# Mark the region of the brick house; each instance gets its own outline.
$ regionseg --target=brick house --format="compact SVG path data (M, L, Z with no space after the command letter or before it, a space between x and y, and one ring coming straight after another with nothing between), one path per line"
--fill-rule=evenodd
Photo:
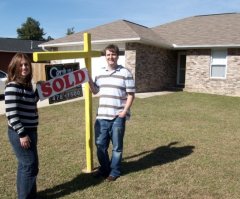
M225 95L240 96L240 31L239 20L240 22L240 13L226 13L224 14L204 15L191 17L179 20L173 22L150 28L124 20L120 20L77 33L41 44L40 46L46 50L82 50L83 46L83 32L89 32L92 37L92 48L95 50L102 50L108 43L116 43L120 48L125 66L133 72L136 83L137 92L151 92L179 88L193 92L209 93Z
M42 41L24 40L12 38L0 38L0 70L7 72L7 68L13 56L18 52L22 52L27 54L32 61L32 53L35 51L42 51L42 49L37 46L42 43L44 42Z
M42 48L40 48L37 46L44 42L42 41L28 40L24 40L13 38L0 38L0 70L7 72L7 69L10 62L12 58L17 52L21 52L27 54L30 59L32 60L33 58L32 54L36 51L42 51ZM43 67L44 68L41 64L42 63L33 63L33 70L34 68L33 75L34 81L36 81L39 79L44 79L42 72L39 73L39 65L41 69L40 69L41 71ZM41 76L41 77L39 76L40 74Z

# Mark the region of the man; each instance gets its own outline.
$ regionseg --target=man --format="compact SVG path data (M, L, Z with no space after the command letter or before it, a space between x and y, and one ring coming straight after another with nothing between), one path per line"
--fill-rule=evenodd
M125 125L126 119L130 119L130 108L132 104L135 97L135 84L132 75L129 70L118 64L117 63L119 56L119 48L115 45L112 44L107 46L104 50L105 58L106 56L107 66L102 69L99 75L96 76L95 83L90 76L89 79L89 83L91 91L95 94L100 93L99 105L96 118L95 127L95 142L97 149L97 155L100 166L98 172L94 175L97 177L101 176L105 178L109 181L114 181L120 176L121 172L121 166L123 147L123 140L125 129ZM108 151L110 140L112 144L112 156L110 161Z

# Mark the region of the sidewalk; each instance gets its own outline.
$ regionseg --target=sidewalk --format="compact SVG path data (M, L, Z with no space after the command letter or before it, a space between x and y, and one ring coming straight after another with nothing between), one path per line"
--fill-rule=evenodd
M164 95L169 94L174 92L170 91L162 91L160 92L155 92L141 93L137 93L135 94L136 98L145 98L154 96L159 95ZM38 102L38 108L49 106L57 105L61 104L68 103L79 100L83 100L84 98L85 97L81 97L79 98L78 98L66 101L53 104L49 104L48 100L45 100ZM0 102L0 115L4 115L5 113L5 104L3 99L1 99Z

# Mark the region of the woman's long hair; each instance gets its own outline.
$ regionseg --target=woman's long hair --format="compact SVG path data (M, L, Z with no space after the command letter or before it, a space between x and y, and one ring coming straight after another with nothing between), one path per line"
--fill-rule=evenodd
M31 81L33 76L32 73L32 66L30 58L25 54L23 53L16 53L12 59L8 67L8 76L7 83L13 81L19 84L21 84L27 87L32 87L32 83ZM20 67L21 69L21 63L22 59L25 59L29 67L30 72L29 73L27 76L23 76L22 77Z

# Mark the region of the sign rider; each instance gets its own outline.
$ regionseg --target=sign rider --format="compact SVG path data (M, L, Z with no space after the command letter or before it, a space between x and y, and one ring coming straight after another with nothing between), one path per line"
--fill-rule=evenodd
M80 58L84 58L86 67L87 67L89 75L91 75L91 58L94 57L99 57L101 56L101 52L97 51L92 51L91 48L91 35L88 33L84 33L83 38L84 36L84 50L82 51L68 51L46 52L37 52L33 53L33 59L35 62L39 61L50 60L69 59ZM93 143L92 136L93 138L92 121L92 96L90 92L89 86L87 83L85 86L85 110L86 132L86 160L87 166L85 170L84 168L84 172L89 173L93 171ZM55 88L55 90L61 90L59 86L58 88L57 81L59 85L60 83L68 81L68 76L67 75L65 78L57 80ZM78 76L76 81L80 81ZM77 72L77 75L79 75L79 72Z

